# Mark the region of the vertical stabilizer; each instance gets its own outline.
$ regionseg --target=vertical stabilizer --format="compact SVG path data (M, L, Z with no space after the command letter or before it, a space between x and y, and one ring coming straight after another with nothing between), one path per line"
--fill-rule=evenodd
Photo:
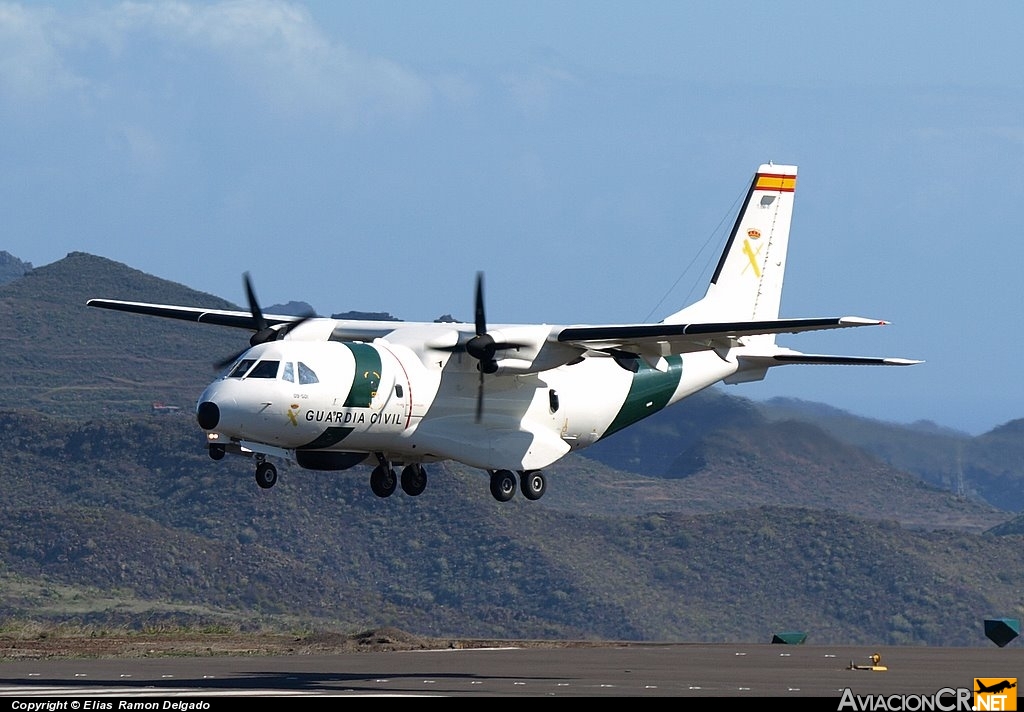
M666 318L664 323L676 323L721 321L770 320L778 318L793 208L797 171L797 166L765 164L760 166L751 184L706 293L702 300Z

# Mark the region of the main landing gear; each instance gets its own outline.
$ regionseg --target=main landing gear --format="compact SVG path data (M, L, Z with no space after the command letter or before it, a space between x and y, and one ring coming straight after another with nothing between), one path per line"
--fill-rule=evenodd
M371 473L370 482L371 489L376 496L383 498L389 497L395 491L399 481L404 492L410 496L418 496L424 491L427 483L427 477L425 468L417 462L405 466L402 470L400 481L391 465L391 464L383 454L377 453L378 464Z
M500 502L507 502L514 497L517 486L516 474L509 470L491 471L490 488L492 496ZM546 480L540 471L519 471L519 482L523 495L530 500L537 500L546 492Z

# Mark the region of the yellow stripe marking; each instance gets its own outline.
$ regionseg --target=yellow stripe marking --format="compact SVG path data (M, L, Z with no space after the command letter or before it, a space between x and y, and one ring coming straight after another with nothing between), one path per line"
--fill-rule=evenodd
M796 176L759 174L756 181L755 188L759 190L768 190L791 191L795 191Z

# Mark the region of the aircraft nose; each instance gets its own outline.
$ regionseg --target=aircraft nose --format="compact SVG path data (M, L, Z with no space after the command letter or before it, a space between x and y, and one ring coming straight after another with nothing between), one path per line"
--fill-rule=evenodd
M198 424L205 430L212 430L217 426L220 420L220 409L215 403L208 401L204 401L199 404L196 412Z

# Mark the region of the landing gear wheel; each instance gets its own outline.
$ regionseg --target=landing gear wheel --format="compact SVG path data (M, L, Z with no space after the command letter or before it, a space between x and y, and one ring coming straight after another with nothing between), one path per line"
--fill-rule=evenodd
M427 483L427 478L425 469L420 464L410 464L403 469L401 476L401 486L404 492L411 496L418 496L424 491Z
M520 472L520 487L524 496L529 500L537 500L541 498L546 490L546 481L541 472L537 471Z
M516 491L517 485L515 476L510 470L499 470L491 473L490 489L492 496L500 502L506 502L512 499Z
M210 458L216 461L222 460L225 456L226 452L224 445L217 444L209 445L208 451Z
M371 473L370 482L371 489L375 495L381 498L386 498L393 494L397 485L397 478L393 469L379 464Z
M277 483L278 474L275 466L268 462L262 462L257 465L255 475L257 484L262 488L267 489L272 487Z

